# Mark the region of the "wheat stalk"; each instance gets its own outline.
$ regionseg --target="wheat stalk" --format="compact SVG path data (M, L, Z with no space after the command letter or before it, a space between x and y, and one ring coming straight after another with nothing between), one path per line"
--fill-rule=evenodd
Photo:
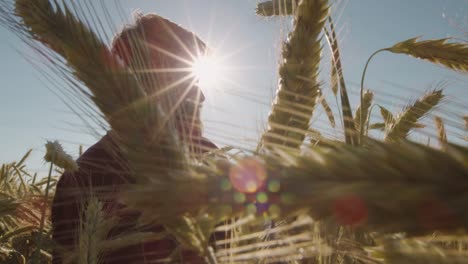
M319 101L326 113L332 128L335 128L335 120L333 112L330 106L323 95L320 96Z
M25 170L24 162L32 151L28 151L19 162L15 162L7 164L2 164L0 171L0 187L2 191L0 193L0 201L2 210L0 212L0 218L4 228L8 230L14 230L23 225L39 225L41 216L40 210L44 202L44 190L40 188L35 184L26 182L23 178L30 176ZM44 224L46 229L49 230L50 223L47 219ZM44 179L42 186L47 183L47 179Z
M78 166L77 164L71 156L64 151L60 143L57 141L52 142L48 141L45 145L46 149L46 153L44 157L45 162L50 162L66 171L73 172L78 170Z
M261 141L263 145L280 145L293 148L297 148L301 145L309 127L309 124L318 94L318 89L319 83L317 79L321 48L319 37L328 13L328 6L327 1L321 0L304 0L299 3L296 10L293 31L289 34L288 41L284 43L282 52L283 58L283 63L279 66L280 81L280 85L270 114L268 118L269 128L263 135ZM293 104L308 106L309 110L292 107ZM296 130L275 128L276 123ZM285 139L292 139L292 142ZM294 111L285 111L287 109Z
M444 66L457 71L466 72L468 69L468 45L464 43L460 43L446 42L450 39L443 39L419 41L418 38L413 38L400 42L389 48L387 50L394 53L400 53L405 54L437 64Z
M468 256L466 252L455 250L447 250L434 244L428 242L415 239L400 239L388 238L380 242L381 248L376 250L371 250L371 254L375 255L378 259L382 259L384 263L395 264L442 264L446 263L459 264L465 263Z
M42 247L43 233L46 221L46 214L49 202L49 193L51 188L52 172L53 166L57 163L62 165L66 167L72 171L77 169L78 167L71 157L67 154L64 151L60 144L57 141L53 143L51 142L46 142L46 147L47 151L44 159L50 163L49 171L46 183L45 191L44 196L44 203L41 213L41 217L39 227L39 231L38 235L36 239L37 247L33 256L33 263L37 263L40 259Z
M30 155L32 151L28 151L19 161L1 165L0 172L0 186L1 190L0 195L0 227L0 240L4 246L16 250L13 255L9 254L11 258L3 261L15 263L15 259L19 260L36 256L37 260L41 261L50 260L50 256L43 250L38 250L41 246L39 239L41 240L48 240L45 234L50 230L50 222L48 219L49 214L48 199L44 199L44 190L36 186L28 178L32 177L26 170L25 165L26 160ZM18 242L29 246L23 247L17 246ZM48 179L44 179L44 186ZM50 185L47 189L53 189Z
M404 141L397 143L381 143L368 139L368 148L355 148L342 143L331 143L326 147L315 146L301 155L294 152L283 152L277 149L275 156L264 156L256 161L255 166L263 167L267 176L263 186L269 186L274 183L280 187L258 191L254 196L262 195L253 200L234 199L239 191L234 175L238 170L235 165L215 169L199 168L197 177L186 177L175 184L167 185L163 183L149 186L134 186L141 192L137 199L132 192L128 195L136 208L139 208L154 220L173 217L189 212L195 212L203 208L212 208L210 212L229 217L234 215L254 213L255 214L286 215L295 210L308 210L312 217L317 220L330 219L338 224L356 227L362 230L385 233L392 232L406 232L410 234L423 234L439 230L454 231L461 228L467 228L468 216L464 209L468 198L466 192L468 169L465 162L468 152L465 148L448 147L445 153L420 145ZM154 199L154 194L163 197L169 197L176 192L180 194L172 199ZM231 179L229 188L222 188L224 179ZM251 202L255 211L248 209ZM178 208L172 207L177 202ZM450 192L451 196L443 195Z
M360 130L361 122L361 118L363 118L363 122L362 127L366 127L368 122L369 111L372 103L373 98L373 94L371 91L367 90L364 94L363 101L363 105L359 105L357 109L356 110L354 117L354 122L356 129Z
M162 111L147 104L145 100L145 90L135 82L126 69L112 68L93 57L89 58L77 57L81 52L95 56L103 45L97 40L88 36L93 33L82 28L69 12L54 11L42 1L26 3L19 8L27 26L33 36L47 43L67 60L78 78L91 88L93 99L106 116L114 129L140 179L130 192L126 201L143 211L147 219L166 224L177 219L193 219L197 223L202 223L203 217L207 217L204 227L189 225L190 229L181 229L172 233L187 231L188 236L198 232L203 234L194 240L187 240L187 244L194 246L206 244L206 235L218 221L228 217L249 214L281 217L297 210L308 211L315 219L326 220L369 231L386 232L430 233L436 230L452 232L460 228L466 228L467 216L464 210L466 206L467 150L449 145L445 153L404 141L399 144L369 142L368 148L356 148L333 142L328 142L313 149L306 148L301 156L296 152L278 148L273 154L256 157L256 164L266 172L267 177L262 179L265 188L247 194L236 189L232 174L238 171L239 165L222 163L207 159L206 163L186 171L183 157L174 149L178 145L170 141L164 146L151 145L135 136L136 130L139 136L147 126L127 128L131 121L138 120L153 124L156 119L158 130L149 129L148 134L160 132ZM316 101L308 86L316 90L318 84L315 80L319 55L307 53L311 43L313 51L321 51L318 42L320 19L314 20L309 17L320 18L319 14L326 13L324 1L302 1L303 9L298 8L295 29L302 34L291 33L291 40L285 45L284 56L286 60L281 71L283 93L279 92L275 110L281 114L277 122L270 122L271 130L292 132L293 145L297 147L301 142ZM236 260L245 261L272 254L278 260L301 258L303 254L291 254L301 248L313 255L316 244L306 243L302 244L290 241L290 245L270 251L248 252L238 247ZM78 30L86 36L81 44L71 43L68 31ZM254 245L256 250L271 246L282 241L273 240ZM285 132L271 135L272 141L286 142ZM162 174L169 176L164 178L151 177L168 166L160 161L173 161ZM297 58L313 61L313 66L304 64ZM316 22L311 30L304 20ZM325 9L311 10L311 5L318 5ZM45 13L52 22L46 23L42 20ZM178 170L173 170L179 161L183 166ZM129 98L122 88L131 90ZM99 81L90 79L99 73ZM62 32L58 34L47 32L56 30ZM403 122L401 118L396 121L396 125ZM118 93L112 94L112 89L117 89ZM184 227L177 222L177 228ZM301 105L294 110L293 105ZM395 195L395 190L399 190L399 195ZM290 125L294 128L283 128ZM245 197L239 200L234 197ZM304 129L304 119L307 125Z
M389 48L380 49L372 54L367 61L361 78L360 99L362 105L364 88L364 81L367 69L372 58L377 54L384 51L389 51L395 53L400 53L405 54L450 68L451 69L464 72L468 69L468 46L464 43L459 43L447 42L448 39L440 39L434 40L418 41L418 38L413 38L398 43ZM363 130L361 130L360 136L363 137ZM407 135L398 135L402 137Z
M173 107L172 100L173 93L169 93L157 103L146 94L145 87L157 87L163 84L153 78L142 80L136 79L144 76L137 74L133 74L132 70L119 65L116 58L112 57L103 43L81 22L69 11L66 4L53 8L49 1L37 1L31 4L17 0L17 14L23 19L20 27L34 38L40 40L66 59L68 65L73 71L74 77L85 84L92 94L84 90L78 91L88 97L97 105L112 128L111 136L117 142L127 159L135 180L140 183L157 182L169 185L176 184L172 181L184 174L187 162L185 158L184 148L178 140L174 125L169 117L173 114L163 111L164 103ZM85 240L80 243L80 256L87 258L80 261L88 263L96 263L97 259L96 243L100 243L101 238L92 236L96 229L103 229L99 224L99 219L85 219L89 225L81 236ZM193 246L201 251L207 258L212 255L206 246ZM150 66L145 62L147 55L140 58L138 68ZM178 235L177 229L169 228L179 240L190 234ZM89 215L99 217L96 212L87 210ZM170 218L166 224L175 223L174 218ZM152 81L151 85L141 86L148 81ZM137 50L135 54L142 54L145 52ZM144 48L144 45L135 45L139 48ZM162 120L169 120L165 124ZM183 226L179 220L179 227ZM142 192L138 191L137 197ZM191 228L188 232L194 232ZM93 211L96 206L92 206Z
M330 27L331 35L326 28L324 28L325 34L329 42L332 52L332 62L331 81L332 89L335 93L339 89L340 93L342 113L343 117L343 123L345 138L346 143L354 145L357 145L358 143L357 135L350 103L343 74L340 52L339 50L337 37L335 31L333 22L331 16L329 16L328 19Z
M165 113L162 107L165 103L155 104L154 99L148 96L145 87L140 84L145 81L136 79L131 70L119 64L118 59L112 56L106 47L97 36L71 13L67 5L53 7L48 0L41 0L32 2L24 0L16 0L16 13L22 20L18 26L22 31L30 35L34 39L38 39L64 58L65 58L76 79L86 85L90 92L74 85L70 88L78 89L80 94L90 98L98 107L113 130L112 136L119 144L128 159L137 180L150 181L155 173L169 177L172 168L182 168L186 161L184 155L178 147L180 143L172 131L175 129L173 123L164 122L168 118L162 117ZM170 101L173 94L169 93L161 101ZM144 57L140 59L140 64L149 66ZM135 54L146 54L144 50L138 50ZM135 131L139 132L140 137L135 137ZM153 83L156 87L162 83ZM153 155L147 155L142 153L153 153ZM141 45L136 45L140 48L146 48Z
M84 211L84 218L80 221L82 224L80 229L78 246L77 251L78 263L83 264L97 264L101 262L99 260L102 253L99 249L102 242L106 240L107 234L111 227L110 220L106 220L103 211L103 204L95 197L90 197L87 202L87 205Z
M391 126L395 124L396 121L394 116L393 115L389 110L384 107L379 105L381 115L384 121L385 127L388 129L390 129Z
M441 149L445 150L445 146L447 145L447 136L445 131L445 127L442 118L441 118L438 116L437 115L434 119L436 126L438 134L438 138Z
M20 202L14 199L14 198L9 196L2 193L0 195L0 217L2 217L2 218L9 215L14 215L18 207L19 203Z
M118 111L117 107L123 104L131 102L142 96L141 90L132 91L132 86L127 87L126 93L122 86L128 84L125 77L117 81L116 76L111 77L108 65L105 64L104 58L106 54L107 48L92 31L91 31L72 14L65 5L64 11L58 6L56 11L48 0L41 0L32 2L23 0L18 0L16 3L16 15L22 19L23 30L27 32L33 39L37 39L44 43L67 60L69 66L74 69L74 73L92 92L94 101L99 107L102 112L109 116ZM115 85L116 93L109 93L107 86L111 83ZM126 98L117 96L118 92L125 92ZM103 100L105 95L108 100ZM120 102L124 99L127 102Z
M417 126L417 121L439 104L443 97L442 90L435 90L427 94L418 100L412 105L402 112L389 129L385 138L385 140L390 141L395 141L403 139L407 137L410 130Z
M173 106L174 93L168 93L160 99L159 103L155 103L155 99L148 96L146 88L162 87L161 80L150 79L151 85L147 85L148 79L137 79L143 76L119 64L117 58L113 57L98 37L71 13L66 5L53 7L49 1L43 0L33 2L18 0L16 4L16 14L22 18L18 27L34 39L38 39L66 60L76 79L84 84L90 92L72 85L82 95L91 99L101 111L112 129L111 136L117 143L127 159L134 179L139 183L158 182L164 182L169 185L174 183L170 180L176 177L185 171L187 160L183 151L184 147L178 139L171 113L162 108L167 105ZM95 243L89 233L83 236L86 240L81 247L82 252L90 251L82 256L86 257L88 262L94 263L97 259L96 245L89 245ZM148 56L139 57L139 67L149 67L149 63L145 62ZM145 50L136 50L134 54L145 54ZM145 45L134 45L140 49L144 49ZM88 228L103 228L95 225Z
M272 0L270 1L262 2L257 5L256 10L256 14L262 16L277 16L292 15L297 7L297 5L300 0Z

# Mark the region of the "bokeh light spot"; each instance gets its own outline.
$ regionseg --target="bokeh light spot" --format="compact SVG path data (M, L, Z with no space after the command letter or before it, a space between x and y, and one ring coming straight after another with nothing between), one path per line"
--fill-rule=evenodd
M268 196L265 192L262 192L258 193L256 198L259 203L267 203L268 201Z
M239 203L244 203L246 200L246 195L244 193L236 192L234 194L234 200L235 202L241 204Z
M280 215L281 211L280 207L277 205L274 204L270 206L268 210L269 214L273 217L276 217Z
M280 184L279 180L270 180L268 184L268 191L276 193L277 192L279 192L280 188Z
M256 214L257 212L257 208L255 204L248 204L246 207L247 214Z
M223 191L227 191L231 190L232 186L229 180L225 178L221 180L221 188Z
M267 177L265 168L261 162L255 159L251 158L240 161L238 165L230 169L229 177L232 185L237 191L245 193L254 193L264 186Z

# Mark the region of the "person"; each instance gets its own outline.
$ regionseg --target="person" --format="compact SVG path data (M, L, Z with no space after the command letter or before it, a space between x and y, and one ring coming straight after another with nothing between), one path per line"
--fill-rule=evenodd
M125 207L117 201L119 194L127 184L134 182L129 172L128 165L110 131L98 142L81 155L77 161L79 168L76 172L63 174L58 181L52 207L52 236L57 245L53 253L53 264L61 263L71 256L71 252L77 252L80 229L82 225L83 211L89 198L94 195L102 202L104 211L107 216L117 216L119 220L117 226L109 231L108 240L136 230L136 223L140 214ZM188 76L187 71L172 71L163 69L187 68L187 62L193 61L194 57L206 51L206 45L193 33L170 21L155 14L138 15L134 24L126 26L114 39L112 45L112 54L118 57L122 63L134 69L138 68L139 56L135 51L133 45L141 44L148 45L148 54L150 63L155 73L162 72L174 87L181 90L182 102L183 106L191 105L191 111L178 114L176 124L180 137L189 144L191 153L202 153L215 149L215 144L203 137L200 118L200 108L205 98L201 90L196 84L193 76ZM178 243L172 237L168 236L163 239L150 242L143 242L117 250L103 253L99 263L111 264L128 263L155 263L159 261L165 261L173 263L205 263L195 252L180 250ZM150 231L161 232L165 230L161 226L151 227ZM145 87L156 93L160 92L158 87Z

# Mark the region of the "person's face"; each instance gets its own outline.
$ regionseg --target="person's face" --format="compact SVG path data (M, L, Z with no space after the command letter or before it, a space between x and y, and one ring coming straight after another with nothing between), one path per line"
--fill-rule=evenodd
M155 67L158 77L158 82L160 81L158 89L165 89L165 93L171 94L171 107L176 107L173 109L176 116L177 126L180 132L184 135L197 136L201 136L201 130L202 124L200 118L200 111L205 98L204 94L198 85L198 81L191 71L190 66L184 61L167 56L163 56L159 53L152 53L152 67Z
M186 63L193 58L183 58L183 60L163 55L158 52L151 52L151 64L155 69L158 77L157 80L162 82L162 87L167 87L165 92L173 93L177 95L176 97L184 101L189 101L194 103L201 104L205 101L205 97L200 87L196 76L193 75L190 64ZM175 50L170 53L180 56Z

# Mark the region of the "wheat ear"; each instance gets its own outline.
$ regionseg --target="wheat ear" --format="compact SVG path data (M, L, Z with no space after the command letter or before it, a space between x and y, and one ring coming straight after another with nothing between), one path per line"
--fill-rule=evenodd
M319 84L317 78L321 54L320 33L324 25L325 20L328 14L328 3L324 0L304 0L299 3L296 10L293 31L289 34L288 41L284 42L282 53L283 61L279 68L280 84L271 112L268 118L269 127L262 137L262 145L280 145L293 148L298 148L302 143L306 135L319 92L318 88ZM307 106L307 108L301 107L297 107L297 105ZM288 129L289 126L294 129Z
M335 120L333 112L330 106L324 96L321 94L319 101L328 117L330 124L332 128L335 128Z
M270 0L272 1L267 1L259 3L256 8L256 14L262 16L280 16L291 15L293 14L299 0Z
M29 35L34 39L39 40L61 56L65 58L75 78L86 86L90 91L71 85L72 89L77 89L80 94L91 99L101 111L113 130L112 136L119 144L128 159L137 180L149 181L156 172L168 177L173 168L182 168L185 163L185 155L176 147L179 143L173 124L163 123L163 116L162 103L156 104L141 84L144 80L139 80L132 70L122 66L117 58L113 56L99 38L71 12L66 4L54 8L48 0L29 1L25 0L16 0L16 13L22 20L18 26L23 32ZM146 50L137 50L135 54L145 54ZM143 61L144 65L149 66L149 62ZM172 95L168 93L168 101ZM143 49L143 44L137 47ZM161 83L154 83L156 87ZM149 155L142 153L154 153Z
M448 142L447 140L447 136L445 131L445 127L442 118L441 118L438 116L437 115L434 119L438 134L438 138L441 149L445 150L446 147Z
M163 104L173 100L170 93L156 102L154 98L148 96L145 87L140 84L146 80L141 80L139 75L118 63L118 59L112 56L99 38L69 11L67 5L53 7L49 1L41 0L33 2L18 0L16 4L16 13L23 19L19 27L33 38L38 39L52 49L66 60L76 79L84 83L90 92L78 87L80 93L88 97L97 105L112 128L111 135L127 158L132 175L137 183L147 183L155 181L169 186L177 185L177 180L183 175L186 168L187 162L183 146L179 144L174 124L169 122L166 124L161 121L172 115L163 110ZM79 254L85 256L93 264L96 260L95 246L89 244L94 243L89 233L82 236L86 241L82 243L81 250L87 254ZM139 189L131 198L138 199L141 193ZM141 64L145 67L149 66L143 55ZM135 54L144 54L145 50L137 50ZM151 83L150 87L161 85L161 83ZM105 146L111 148L110 151L116 151L112 146ZM167 220L174 223L174 217ZM203 254L211 253L206 249ZM143 44L137 47L144 49ZM91 225L87 230L95 227Z
M400 42L389 48L387 50L394 53L400 53L405 54L437 64L447 67L454 70L464 72L468 71L468 45L464 43L458 43L448 42L449 39L442 39L419 41L418 38L413 38Z
M102 242L106 240L108 231L110 230L109 220L106 220L103 211L103 205L96 197L92 197L87 200L87 205L84 211L84 219L80 222L83 223L80 229L78 248L78 255L79 263L88 264L96 264L100 263L99 261L101 253L99 249Z
M465 263L468 256L466 252L458 250L448 250L434 243L427 242L420 239L408 239L386 238L379 242L380 249L376 250L370 250L371 254L384 261L384 263L393 264L440 264L444 263L459 264Z
M418 100L412 105L409 107L402 113L399 116L395 121L395 122L389 129L387 134L385 138L388 141L395 141L403 139L407 137L411 129L417 127L417 121L439 104L443 97L442 90L435 90L427 94Z
M397 143L384 143L366 139L367 148L359 148L340 142L326 142L320 146L304 149L303 155L293 151L276 150L273 154L263 155L246 159L250 165L246 169L243 164L224 164L218 168L198 168L198 176L181 178L176 184L168 185L155 183L145 186L140 185L133 187L140 192L133 205L155 219L172 218L189 212L193 213L203 208L211 208L224 217L229 217L250 214L278 216L286 216L295 211L302 210L308 211L315 220L331 220L338 224L354 227L363 230L383 233L402 232L409 234L426 234L438 230L453 232L467 227L468 214L465 209L468 198L466 192L468 169L466 165L468 150L462 147L449 146L446 153L404 140ZM260 192L262 197L252 200L236 199L237 196L246 196L242 191L242 184L249 182L246 177L251 174L250 169L261 170L262 182L252 182L254 187L269 186L268 191L261 190L254 194L257 198ZM155 199L155 194L166 199ZM173 193L180 194L175 198Z
M361 118L363 118L363 128L367 126L369 111L372 103L373 97L373 93L368 90L364 92L363 104L358 106L355 113L354 118L354 122L356 129L360 129L361 122Z
M22 0L16 0L16 15L22 19L22 25L24 29L34 39L40 40L42 42L66 59L69 65L74 71L75 76L79 79L92 91L94 101L106 116L110 116L118 111L119 106L126 105L138 99L143 95L140 89L131 90L135 85L123 88L130 82L123 76L119 76L125 78L119 78L110 71L109 65L106 65L106 55L112 64L112 59L106 47L97 36L73 15L65 4L63 10L58 5L55 10L51 3L47 0L30 1ZM115 85L116 92L110 93L107 88L111 84ZM126 96L118 96L119 92Z
M343 118L343 123L345 138L345 142L352 145L358 145L358 140L351 107L345 81L344 78L338 42L332 18L329 15L328 20L330 27L330 33L325 27L324 30L330 45L332 52L332 69L331 73L332 81L332 90L335 92L339 87L341 102L341 107Z

